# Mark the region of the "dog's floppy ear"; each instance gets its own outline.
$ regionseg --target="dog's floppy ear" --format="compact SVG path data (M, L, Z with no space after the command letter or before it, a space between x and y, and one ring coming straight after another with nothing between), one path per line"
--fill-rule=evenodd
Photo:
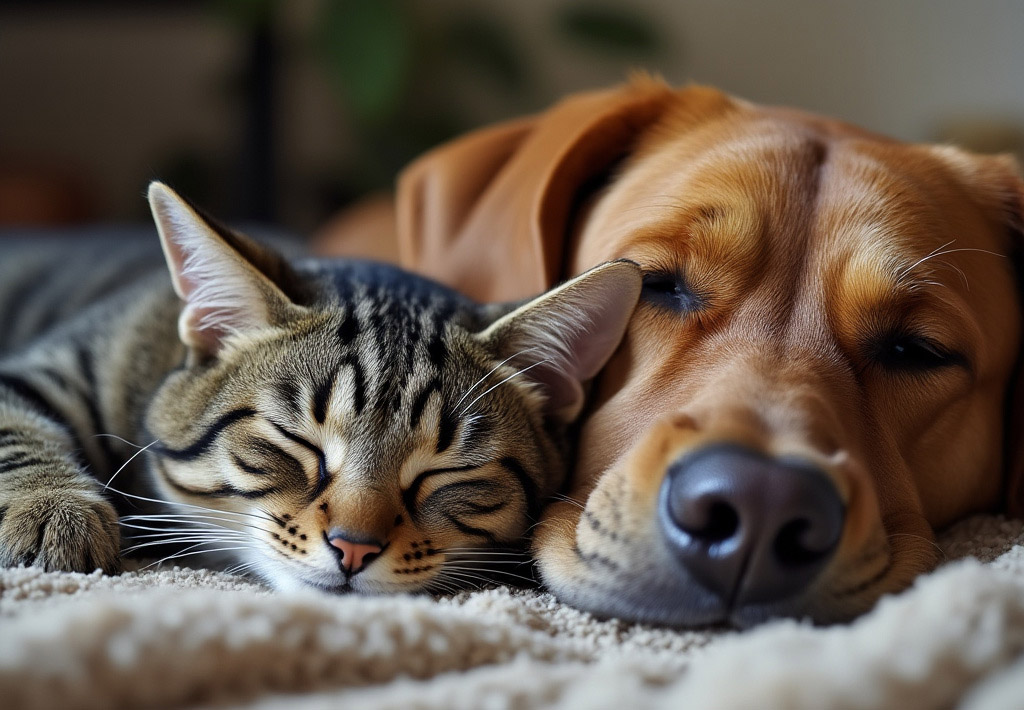
M950 146L932 147L933 153L941 157L960 177L969 188L972 199L1006 231L1007 253L1011 260L1017 283L1016 304L1006 304L1008 310L1024 328L1024 205L1024 184L1019 163L1012 155L976 155ZM1015 366L1005 390L1004 405L1003 457L1004 467L1000 509L1012 516L1024 518L1024 340L1018 344Z
M1008 413L1008 427L1006 431L1007 470L1004 495L1006 513L1015 517L1024 517L1024 343L1022 341L1009 396ZM1019 309L1024 307L1024 182L1017 176L1011 205L1010 226L1014 242L1011 253L1017 278ZM1024 314L1019 311L1017 316L1024 324ZM1015 161L1009 161L1018 172Z
M564 246L574 205L580 191L630 150L638 135L658 119L677 93L662 82L643 78L616 89L573 95L542 114L473 133L430 152L411 164L399 178L397 204L400 261L402 265L440 280L481 301L516 300L546 289L560 279Z
M1007 433L1007 445L1008 467L1005 489L1005 510L1009 515L1024 519L1024 372L1024 363L1018 363L1013 393L1011 391L1012 402Z

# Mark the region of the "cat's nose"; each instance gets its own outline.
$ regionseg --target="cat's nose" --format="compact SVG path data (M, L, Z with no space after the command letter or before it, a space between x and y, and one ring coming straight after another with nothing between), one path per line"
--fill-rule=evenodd
M384 546L374 541L361 538L341 530L333 530L328 536L328 542L334 548L339 560L339 564L346 573L353 574L360 572L382 552Z

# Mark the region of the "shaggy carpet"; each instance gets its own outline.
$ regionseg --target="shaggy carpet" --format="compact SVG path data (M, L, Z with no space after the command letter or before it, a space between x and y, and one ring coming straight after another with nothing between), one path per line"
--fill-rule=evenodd
M27 567L0 571L0 707L25 709L233 707L298 710L321 708L701 708L959 708L997 710L1024 708L1024 522L983 515L961 523L940 537L947 563L902 594L883 599L873 611L851 624L821 628L786 619L745 632L661 629L597 619L563 605L544 592L495 588L439 598L329 596L315 593L273 594L256 582L211 571L180 568L128 572L116 577L55 573Z

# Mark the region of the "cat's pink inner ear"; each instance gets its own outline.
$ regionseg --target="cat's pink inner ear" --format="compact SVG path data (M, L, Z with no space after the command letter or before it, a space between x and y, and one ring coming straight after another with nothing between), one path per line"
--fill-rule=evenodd
M149 190L149 200L176 293L185 303L179 322L179 336L185 344L205 355L214 355L220 349L224 339L231 334L267 327L269 321L266 289L261 288L259 273L228 245L210 225L174 192L160 183L152 183Z
M182 311L178 323L179 339L192 350L203 356L213 356L221 349L223 341L231 332L215 325L205 325L204 320L209 322L210 312L186 306Z

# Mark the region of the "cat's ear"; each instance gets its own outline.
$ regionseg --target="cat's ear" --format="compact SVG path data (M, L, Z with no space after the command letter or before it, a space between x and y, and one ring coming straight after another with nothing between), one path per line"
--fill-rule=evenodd
M525 303L493 323L479 337L520 370L522 377L542 386L549 414L563 421L570 421L578 416L584 403L583 383L595 376L618 347L639 297L642 285L642 275L638 264L622 260L603 264Z
M246 238L215 224L164 184L154 181L149 185L148 198L175 291L185 304L179 319L179 337L199 359L216 356L228 336L258 331L281 323L296 308L280 285L291 280L290 269L282 257Z

